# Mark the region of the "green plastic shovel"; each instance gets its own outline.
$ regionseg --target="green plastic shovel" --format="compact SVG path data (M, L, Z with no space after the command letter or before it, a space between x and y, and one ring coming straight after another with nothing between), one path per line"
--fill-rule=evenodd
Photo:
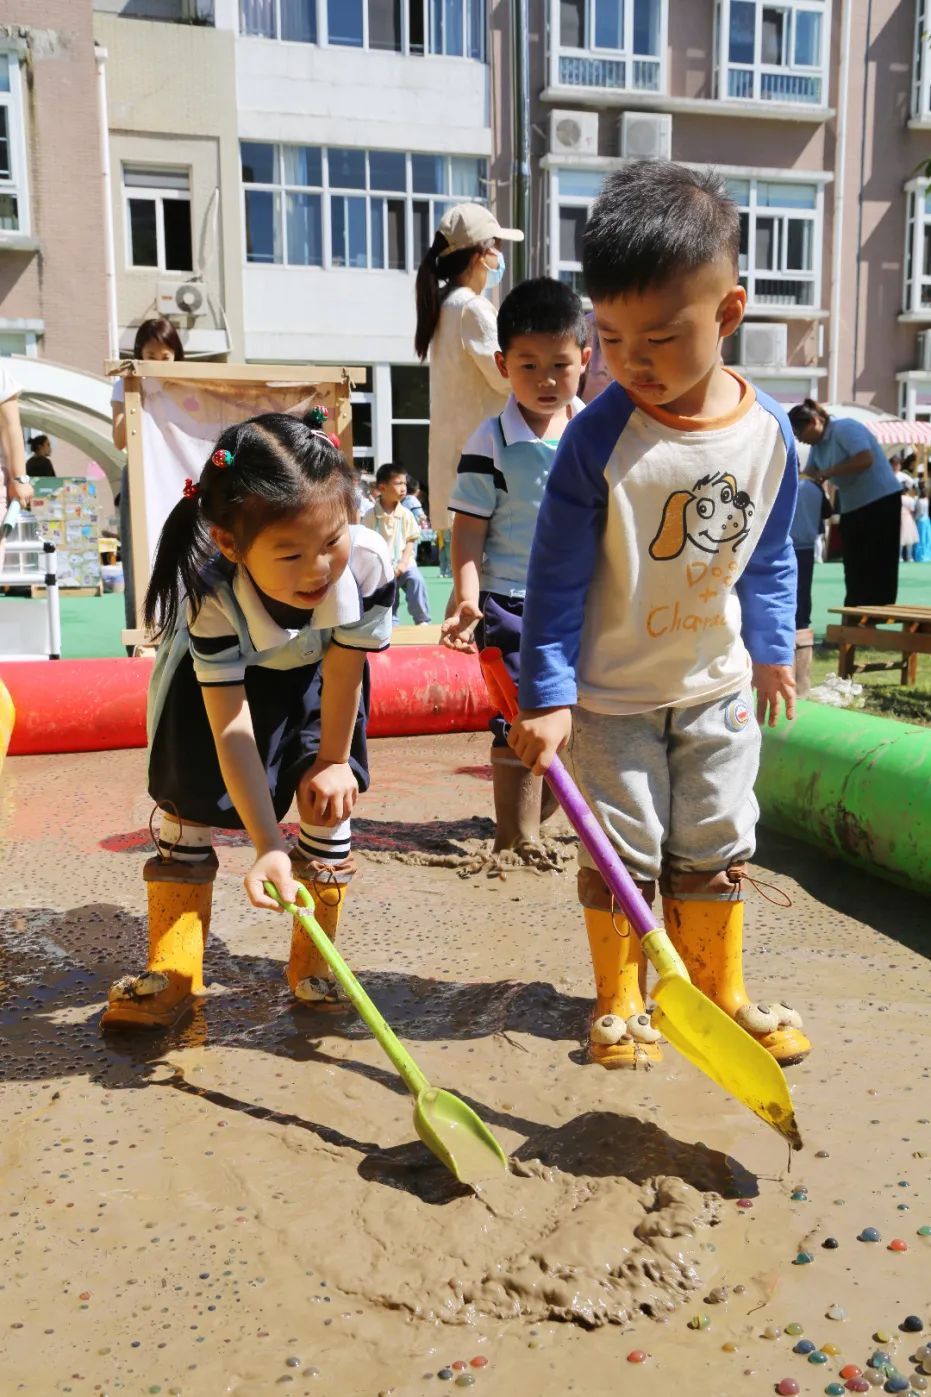
M414 1098L414 1125L418 1136L427 1147L460 1182L471 1185L508 1172L507 1157L499 1143L473 1110L451 1092L433 1087L392 1030L314 917L312 899L304 886L299 887L300 907L285 901L273 884L265 882L265 891L298 920L328 965L353 1006L384 1050Z

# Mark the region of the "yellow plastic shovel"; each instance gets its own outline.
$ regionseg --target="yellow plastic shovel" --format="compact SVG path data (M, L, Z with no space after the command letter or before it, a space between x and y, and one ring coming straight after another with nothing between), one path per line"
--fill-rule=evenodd
M419 1138L460 1182L471 1185L508 1173L508 1160L503 1148L473 1110L453 1093L432 1086L390 1027L314 917L312 900L305 887L299 887L300 907L285 902L274 885L266 881L264 890L287 911L299 919L303 928L327 963L352 1004L398 1071L414 1099L414 1125Z
M630 925L641 941L645 955L660 976L652 991L657 1006L652 1021L681 1054L787 1140L794 1150L803 1147L784 1073L775 1059L749 1034L691 983L686 967L664 931L656 926L650 909L559 758L555 757L544 776ZM480 657L484 678L493 702L507 719L513 719L517 712L517 694L500 650L489 648Z

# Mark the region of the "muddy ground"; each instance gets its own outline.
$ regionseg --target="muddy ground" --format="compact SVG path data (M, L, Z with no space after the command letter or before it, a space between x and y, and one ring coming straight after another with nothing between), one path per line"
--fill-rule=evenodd
M475 1194L458 1186L414 1138L410 1100L374 1041L354 1019L292 1008L281 974L290 932L283 918L250 910L239 889L250 851L238 838L223 841L207 970L212 991L189 1021L170 1034L101 1039L96 1023L110 980L141 965L148 809L142 752L9 760L0 790L4 901L0 942L0 1218L0 1393L267 1394L283 1389L337 1397L430 1394L472 1384L477 1394L770 1394L785 1377L814 1394L880 1347L907 1378L917 1345L931 1341L931 1234L931 1097L928 903L765 833L754 872L792 897L788 912L751 892L747 981L758 998L783 997L801 1009L816 1051L789 1074L806 1150L791 1161L778 1138L669 1050L653 1073L608 1073L583 1061L590 974L572 871L460 877L455 862L480 850L492 831L485 736L373 743L373 789L360 805L356 833L362 868L345 915L342 951L432 1081L459 1092L491 1126L515 1162L506 1184ZM822 1364L794 1352L790 1323L830 1350ZM925 1325L917 1336L898 1327L912 1313ZM857 1240L872 1225L881 1241Z

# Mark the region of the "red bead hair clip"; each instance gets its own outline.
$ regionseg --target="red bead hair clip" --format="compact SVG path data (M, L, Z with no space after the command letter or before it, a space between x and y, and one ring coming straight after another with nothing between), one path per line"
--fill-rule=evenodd
M214 466L220 469L228 468L233 462L233 456L230 451L222 449L218 449L211 455L211 461Z
M183 489L183 497L186 499L196 499L199 494L199 485L189 478L185 482Z

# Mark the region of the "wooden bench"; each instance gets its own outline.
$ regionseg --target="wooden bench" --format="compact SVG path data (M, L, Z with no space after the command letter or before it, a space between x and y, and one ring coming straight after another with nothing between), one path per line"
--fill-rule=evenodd
M899 670L901 685L914 686L917 681L917 663L919 654L931 654L931 607L883 606L855 606L828 609L842 617L841 623L828 625L825 638L839 646L838 675L843 678L851 678L859 672ZM898 659L857 664L856 657L858 646L898 654Z

